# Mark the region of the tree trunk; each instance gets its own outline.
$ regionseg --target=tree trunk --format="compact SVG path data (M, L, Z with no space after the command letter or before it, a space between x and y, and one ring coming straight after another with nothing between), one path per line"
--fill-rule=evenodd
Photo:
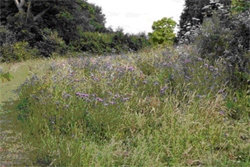
M19 13L21 13L21 15L19 16L21 20L23 19L25 11L24 11L23 7L25 3L25 0L20 0L22 2L18 2L20 1L18 0L14 0L15 3L17 8L18 8ZM53 4L51 4L48 8L44 10L39 13L34 17L33 17L33 21L36 21L44 15L47 11L53 7ZM28 17L32 17L33 15L31 12L31 4L32 0L29 0L27 15L26 22L27 24L27 19Z
M23 5L25 4L25 0L21 0L21 2L18 1L20 0L14 0L15 3L17 8L18 8L19 13L20 13L22 14L18 17L22 20L23 18L23 12L24 14Z

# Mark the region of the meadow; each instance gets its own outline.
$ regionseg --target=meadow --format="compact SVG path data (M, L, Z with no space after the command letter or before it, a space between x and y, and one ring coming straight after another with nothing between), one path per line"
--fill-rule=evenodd
M206 59L202 59L198 48L194 45L185 45L179 48L168 47L156 49L147 48L136 53L111 54L107 56L68 52L65 58L54 52L55 57L41 60L27 60L35 64L31 67L27 79L16 91L21 99L15 105L11 105L11 101L4 105L2 109L12 111L5 115L10 119L15 119L16 131L22 131L21 138L28 145L36 149L27 155L33 161L25 165L32 166L36 165L57 166L250 166L250 135L249 131L250 125L250 95L246 90L234 89L230 83L230 76L226 69L226 61L222 59L216 60L214 65ZM15 63L10 64L2 63L3 69L15 68ZM6 83L11 79L11 71L8 76L3 70L1 76L6 75Z

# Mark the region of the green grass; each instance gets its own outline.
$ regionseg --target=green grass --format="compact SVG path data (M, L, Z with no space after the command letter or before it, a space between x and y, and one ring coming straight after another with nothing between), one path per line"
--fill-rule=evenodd
M8 116L16 119L16 125L23 130L23 140L38 149L29 155L34 163L29 165L80 166L196 166L201 164L205 166L250 166L250 138L249 134L250 122L249 117L250 99L247 91L233 90L228 83L227 79L230 75L225 72L226 67L221 60L216 62L213 68L207 60L201 59L193 46L186 46L186 48L175 50L171 48L154 50L145 50L138 53L129 54L113 55L104 59L98 59L98 55L88 58L76 58L77 53L69 53L70 58L57 58L48 60L48 64L43 64L38 68L32 67L32 72L28 78L27 84L20 87L19 92L21 100L15 105L7 107L13 110ZM32 79L36 73L37 81ZM186 56L190 57L186 59L182 59Z

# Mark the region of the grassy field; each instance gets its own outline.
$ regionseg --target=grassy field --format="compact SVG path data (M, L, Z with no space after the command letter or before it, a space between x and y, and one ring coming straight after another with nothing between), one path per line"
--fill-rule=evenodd
M18 63L18 65L2 63L3 74L10 74L3 78L5 83L17 80L12 84L23 83L26 77L26 84L19 87L18 91L20 99L15 101L14 105L10 105L12 101L2 106L3 110L11 112L5 113L6 118L16 121L12 131L20 132L23 143L35 149L27 154L31 161L25 165L33 166L37 165L64 166L250 166L250 135L249 131L250 125L250 97L247 91L236 91L229 85L228 76L224 60L217 60L213 67L207 60L201 59L195 46L185 46L179 49L169 48L153 50L149 49L136 53L105 56L98 55L86 57L83 53L68 53L69 57L30 61ZM14 68L20 71L22 65L26 68L25 75L13 72ZM23 77L20 82L16 77Z

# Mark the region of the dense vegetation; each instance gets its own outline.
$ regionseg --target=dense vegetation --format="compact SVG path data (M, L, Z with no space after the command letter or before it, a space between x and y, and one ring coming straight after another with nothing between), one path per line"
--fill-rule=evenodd
M6 27L2 28L11 43L3 45L4 53L3 57L12 61L1 63L4 70L1 75L5 82L10 81L14 75L8 69L16 66L21 63L30 62L34 64L30 69L26 82L21 85L14 91L20 96L18 100L6 102L2 108L8 112L5 117L16 120L14 131L22 131L22 140L26 142L27 150L32 147L36 149L27 153L31 161L25 165L82 166L193 166L197 165L214 166L250 166L250 138L249 134L250 122L250 98L249 85L250 75L248 59L250 55L246 50L247 46L239 47L235 39L241 38L240 32L247 32L247 23L237 18L245 18L245 13L239 13L226 25L216 13L211 19L204 22L196 41L189 45L174 47L172 45L159 48L152 47L151 42L146 41L136 45L136 39L118 32L117 34L101 34L97 35L93 32L82 35L82 43L78 44L77 40L68 45L56 32L46 28L40 33L44 35L44 52L48 51L49 56L45 58L40 55L41 49L30 46L28 41L18 41L17 36ZM118 42L120 51L108 52L107 45L111 49L117 48L111 45L114 41ZM92 34L103 37L103 47L99 48L100 40ZM89 39L85 47L81 46L84 42L84 38ZM90 46L95 46L93 50L89 50ZM225 59L231 56L235 60ZM93 54L98 50L100 54ZM240 65L241 60L246 63ZM104 57L103 48L106 52ZM133 53L128 50L134 49ZM112 39L109 44L108 39ZM84 53L81 49L86 49Z

